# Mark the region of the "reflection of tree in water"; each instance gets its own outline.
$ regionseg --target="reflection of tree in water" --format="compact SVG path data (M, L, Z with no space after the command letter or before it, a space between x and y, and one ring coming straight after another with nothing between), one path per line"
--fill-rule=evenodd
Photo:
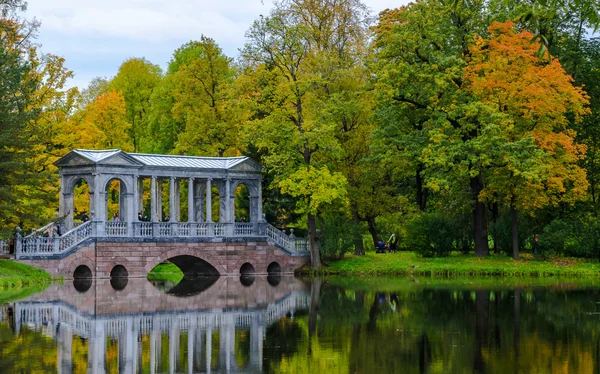
M40 331L35 331L30 329L26 326L22 326L18 338L11 327L3 321L0 325L0 373L47 373L56 372L57 352L55 344L51 338L43 335ZM54 327L49 326L50 329Z
M250 360L250 328L237 328L235 332L235 357L236 363L239 368L245 368L249 366Z
M279 366L283 358L288 358L295 355L298 351L299 342L307 339L307 331L302 328L297 321L287 318L282 318L266 329L265 338L263 348L263 367L266 372L274 372Z

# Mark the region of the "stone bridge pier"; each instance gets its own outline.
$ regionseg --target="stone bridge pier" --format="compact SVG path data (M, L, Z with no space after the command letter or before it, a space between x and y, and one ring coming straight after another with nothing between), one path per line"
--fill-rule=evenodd
M155 266L168 260L180 268L188 276L206 275L210 276L225 275L284 273L291 273L308 262L307 256L298 255L294 256L265 241L197 242L126 242L98 241L90 243L63 257L23 259L20 262L45 270L54 276L62 276L67 279L78 278L146 277Z

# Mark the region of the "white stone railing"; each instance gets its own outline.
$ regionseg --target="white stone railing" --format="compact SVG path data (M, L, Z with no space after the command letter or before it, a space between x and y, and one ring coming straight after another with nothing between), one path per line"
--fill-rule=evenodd
M168 331L176 326L181 330L187 330L191 326L202 329L207 327L218 328L225 326L248 327L259 321L263 321L268 325L289 314L301 310L306 310L309 305L310 298L307 294L293 292L283 299L262 309L248 310L224 309L216 309L151 315L147 314L132 315L128 316L117 315L95 316L91 318L62 305L51 302L16 302L14 315L17 331L24 324L40 327L50 324L55 325L59 323L71 326L76 334L86 338L90 337L92 324L100 324L102 330L108 337L118 337L125 333L128 318L138 328L140 333L146 334L156 330L161 331Z
M17 259L24 256L39 256L43 257L61 253L69 250L74 246L91 237L92 237L92 229L91 222L86 222L71 230L59 237L27 237L17 242L16 249L16 255Z
M270 241L288 250L293 252L298 251L309 251L307 239L301 238L296 238L293 234L293 229L289 236L284 232L267 223L266 226L266 235Z
M186 237L187 238L204 237L208 238L213 237L267 237L267 240L291 252L299 252L308 251L308 244L306 239L294 237L293 232L289 235L267 223L257 223L240 222L232 223L206 222L202 223L180 222L136 222L132 224L133 232L129 232L129 222L92 222L88 221L74 228L60 237L27 237L16 241L16 258L33 256L38 257L46 257L66 252L86 239L103 232L100 236L109 237L138 237L153 238L157 237L170 238ZM0 244L0 253L8 253L8 243L5 239ZM97 224L97 230L92 226Z
M0 254L4 254L9 253L9 250L8 239L0 239Z
M254 228L252 223L239 222L234 224L234 236L252 236L254 233Z
M107 237L124 237L128 236L127 223L128 222L106 222L105 225L105 233Z
M54 222L50 222L50 223L30 233L29 235L25 236L25 238L36 237L40 237L44 235L45 233L49 232L53 232L55 224Z

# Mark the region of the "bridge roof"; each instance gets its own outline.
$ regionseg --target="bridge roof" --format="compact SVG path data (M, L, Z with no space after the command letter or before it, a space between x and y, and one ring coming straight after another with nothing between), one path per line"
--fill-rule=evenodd
M117 164L141 167L164 168L179 168L219 170L237 169L236 166L243 164L248 165L244 170L253 171L260 171L260 165L255 162L248 157L244 156L234 157L206 157L173 155L128 153L119 149L101 150L95 150L75 149L55 162L55 166L79 166L86 163L115 165Z

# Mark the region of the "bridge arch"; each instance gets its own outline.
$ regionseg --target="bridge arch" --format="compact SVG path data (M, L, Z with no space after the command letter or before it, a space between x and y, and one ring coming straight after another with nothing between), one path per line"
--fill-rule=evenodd
M148 261L144 269L147 274L156 266L166 260L170 261L183 271L184 275L196 275L217 276L228 273L225 265L218 264L218 263L209 252L196 251L191 255L189 250L179 248L164 252Z

